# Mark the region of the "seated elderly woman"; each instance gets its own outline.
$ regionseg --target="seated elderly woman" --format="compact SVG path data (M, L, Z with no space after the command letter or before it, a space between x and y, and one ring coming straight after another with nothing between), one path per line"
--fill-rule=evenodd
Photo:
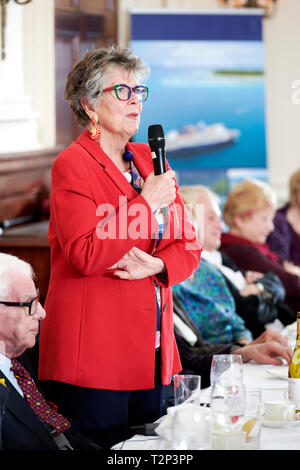
M289 201L284 206L277 210L273 221L275 229L267 238L267 242L270 247L282 261L285 266L288 269L296 270L296 272L300 273L300 169L291 175L289 182Z
M204 248L202 259L216 267L221 275L225 280L235 303L235 310L245 322L245 327L251 331L254 338L258 337L275 320L279 319L282 324L286 325L294 321L294 313L283 302L285 295L285 289L277 276L271 273L264 274L251 272L242 272L230 258L219 249L221 243L222 225L218 196L205 186L197 185L188 186L181 186L180 192L188 210L192 215L195 224L198 228L198 236L202 241ZM204 289L209 287L204 283Z
M250 331L246 329L245 324L241 317L236 312L234 300L224 278L215 266L202 259L198 268L194 274L190 278L179 284L173 286L173 292L177 297L184 307L189 316L193 320L205 341L213 345L220 343L225 344L233 343L248 344L252 339L252 335Z
M273 220L275 212L276 198L274 193L268 184L254 180L246 180L234 186L236 187L230 192L224 205L223 215L224 221L230 230L222 234L221 243L221 250L227 254L241 269L254 271L262 273L272 272L279 277L286 291L285 303L295 312L299 309L300 297L300 277L296 274L289 272L275 253L269 247L266 242L267 236L274 230Z
M224 278L215 266L203 259L194 274L185 281L173 286L173 292L184 307L187 313L196 325L204 340L212 345L233 343L248 344L252 339L252 334L245 326L245 324L241 317L236 313L234 300ZM186 206L189 211L189 205Z

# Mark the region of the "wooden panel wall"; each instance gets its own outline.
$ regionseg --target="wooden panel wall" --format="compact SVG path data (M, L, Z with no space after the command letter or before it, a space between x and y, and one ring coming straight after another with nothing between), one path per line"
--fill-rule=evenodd
M89 50L96 48L110 45L117 42L117 15L116 0L55 0L55 31L56 77L56 140L57 144L67 145L79 135L82 130L78 125L76 120L68 104L64 100L64 92L67 76L75 63Z
M47 151L37 151L20 154L3 155L0 159L0 221L3 232L0 237L0 251L18 256L31 264L36 274L36 283L41 293L41 300L44 302L48 286L50 271L50 256L48 240L49 197L52 165L61 148L58 147Z

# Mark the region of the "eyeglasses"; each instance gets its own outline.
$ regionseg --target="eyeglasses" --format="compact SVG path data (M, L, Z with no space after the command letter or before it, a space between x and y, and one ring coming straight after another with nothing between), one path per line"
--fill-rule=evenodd
M138 98L138 101L143 102L147 100L148 95L149 91L148 87L147 87L143 85L138 85L132 88L124 84L120 84L104 89L103 92L108 92L114 90L117 98L122 101L128 101L133 91L137 96Z
M16 302L4 301L0 301L0 304L2 304L6 306L9 306L14 307L12 306L18 307L16 306L23 307L28 307L29 309L29 316L33 316L37 311L40 298L40 293L38 289L37 290L37 296L31 300L27 302Z

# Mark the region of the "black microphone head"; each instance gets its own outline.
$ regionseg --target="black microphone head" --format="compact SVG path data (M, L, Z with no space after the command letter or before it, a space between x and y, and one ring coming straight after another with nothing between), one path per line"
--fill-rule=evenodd
M160 124L156 124L148 127L148 139L151 151L154 151L159 148L161 149L165 147L165 140L163 128Z

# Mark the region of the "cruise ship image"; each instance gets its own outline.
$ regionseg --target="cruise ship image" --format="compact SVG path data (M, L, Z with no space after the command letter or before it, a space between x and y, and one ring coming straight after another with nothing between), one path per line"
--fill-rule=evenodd
M167 156L173 158L193 156L193 154L197 155L222 148L226 146L234 144L240 136L241 132L237 129L228 129L221 121L208 126L204 121L200 121L195 125L190 124L184 125L177 129L173 129L166 133L165 138Z

